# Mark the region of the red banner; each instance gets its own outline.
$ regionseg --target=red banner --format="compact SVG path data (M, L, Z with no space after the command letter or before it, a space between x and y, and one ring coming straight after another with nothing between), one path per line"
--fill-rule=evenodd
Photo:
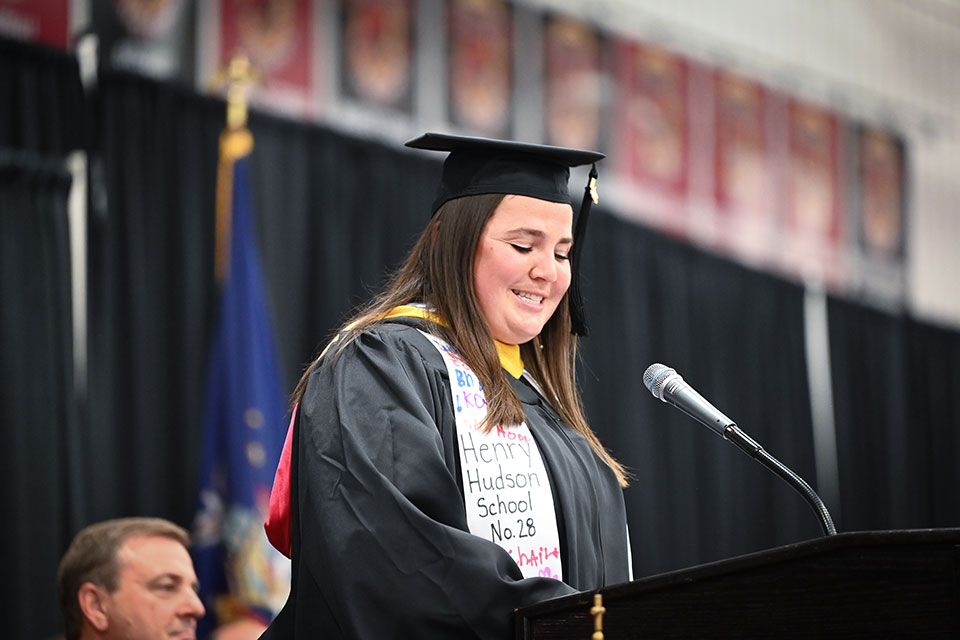
M448 111L451 122L478 134L496 137L509 137L512 110L512 35L510 7L501 0L453 0L449 5L449 23L448 27L449 59L448 78L449 96Z
M787 227L791 233L816 241L836 243L841 232L838 139L838 124L836 116L830 112L795 100L789 106L789 156L790 160L787 187Z
M771 258L778 219L778 209L774 191L775 186L776 162L768 130L768 112L770 97L767 90L757 82L721 70L713 73L714 142L712 159L714 194L716 210L716 243L750 262L766 262Z
M765 100L765 90L760 84L735 75L719 71L715 78L715 193L717 205L721 211L732 215L756 218L772 218L772 183L771 160L767 146Z
M260 75L259 84L251 94L251 102L271 105L285 111L307 113L314 103L314 79L313 58L315 45L312 30L314 17L311 0L220 0L219 49L217 68L223 68L234 55L246 55Z
M16 39L35 42L64 49L68 48L70 44L69 21L69 0L32 0L28 2L9 0L0 0L0 35Z
M847 277L842 244L844 225L842 215L842 168L840 162L840 123L835 113L807 103L794 100L790 102L787 111L787 167L785 189L784 259L787 270L798 277L823 282L832 286L844 285Z
M342 85L346 96L377 106L410 111L412 106L414 44L412 32L413 27L412 0L345 0L342 7L343 15L342 43L343 49Z
M564 18L554 18L548 20L545 26L545 79L546 137L549 144L574 148L602 150L601 134L603 93L603 84L601 61L601 39L592 27L584 23Z
M662 189L678 195L684 192L687 181L688 155L687 143L688 129L686 103L686 85L687 67L684 58L654 47L630 42L620 42L617 47L618 84L621 95L618 107L619 161L626 174L639 181L653 184Z

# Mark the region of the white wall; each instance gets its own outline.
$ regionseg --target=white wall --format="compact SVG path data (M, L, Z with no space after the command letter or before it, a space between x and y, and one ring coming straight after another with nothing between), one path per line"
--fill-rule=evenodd
M907 271L909 307L918 317L956 327L960 326L960 134L960 0L528 0L521 4L548 9L552 8L591 21L612 32L657 42L697 59L737 69L790 94L822 102L859 120L895 127L906 139L911 166Z

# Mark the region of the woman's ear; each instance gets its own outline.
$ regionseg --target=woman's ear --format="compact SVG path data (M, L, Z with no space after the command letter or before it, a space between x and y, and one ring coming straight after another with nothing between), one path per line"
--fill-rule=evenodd
M84 582L78 590L77 596L80 609L86 622L100 633L106 631L108 627L108 595L106 590L90 582Z

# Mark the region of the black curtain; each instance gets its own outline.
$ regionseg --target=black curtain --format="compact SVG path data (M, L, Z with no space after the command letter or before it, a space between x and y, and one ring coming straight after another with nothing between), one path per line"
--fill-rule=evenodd
M960 469L957 464L960 454L960 333L834 298L829 301L828 315L840 477L841 508L845 530L854 530L956 526L960 523Z
M254 113L250 125L256 141L252 158L258 229L280 355L288 388L292 391L304 366L324 347L332 331L361 303L380 287L388 273L398 266L429 219L433 189L439 177L440 163L434 158L412 155L384 143L347 136L322 127L305 125Z
M4 567L5 635L20 638L39 638L54 634L60 627L55 595L55 577L60 555L85 517L85 464L79 449L83 434L79 398L74 385L70 258L67 206L70 177L65 168L67 153L85 146L85 104L76 60L65 52L0 38L0 371L0 416L5 444L0 450L0 477L3 513L11 519L0 535L0 563Z
M584 342L581 370L585 400L592 425L617 458L629 467L634 477L626 493L636 575L647 575L818 536L821 532L816 516L792 488L711 431L650 395L641 378L647 366L655 362L674 367L691 385L734 420L776 458L815 485L811 422L804 351L803 292L799 287L708 254L610 215L597 215L591 222L585 269L590 336Z
M0 151L0 422L3 426L4 447L0 447L0 484L3 496L2 511L11 521L0 529L0 552L4 569L5 633L11 637L38 638L53 634L59 628L55 593L56 571L61 553L84 515L83 488L85 473L79 450L78 400L74 386L69 234L66 203L72 179L61 160L24 151Z
M188 88L107 69L101 75L97 105L96 161L102 163L104 202L93 211L90 228L91 293L89 439L91 520L134 514L160 515L189 527L193 514L203 410L207 340L217 301L213 270L213 244L217 139L224 125L225 106L222 100L198 96ZM427 220L431 190L440 170L437 162L408 156L384 145L271 116L254 114L249 125L254 136L253 168L255 212L276 335L287 388L291 391L302 369L350 310L380 285L389 268L398 264Z
M960 333L954 330L912 320L908 324L908 362L904 386L909 398L909 411L906 422L894 428L906 430L909 439L918 441L915 446L919 451L919 468L914 468L921 478L909 488L920 492L909 497L922 505L913 520L899 519L892 525L898 527L954 527L960 525L960 414ZM866 523L871 529L879 526Z
M41 153L60 154L85 147L86 133L86 107L76 59L65 52L27 43L0 38L0 147L29 150Z
M96 170L89 226L89 387L87 455L90 461L90 521L129 515L158 515L188 526L194 506L207 340L216 301L212 256L218 135L223 118L223 103L199 96L187 87L165 84L106 69L101 71L95 110L97 135L91 161Z

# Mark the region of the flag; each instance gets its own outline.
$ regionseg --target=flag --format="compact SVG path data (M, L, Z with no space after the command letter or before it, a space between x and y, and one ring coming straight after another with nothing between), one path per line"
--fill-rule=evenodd
M219 315L213 332L208 362L203 446L201 455L198 505L194 527L194 560L206 612L197 636L203 637L214 628L242 617L255 617L266 623L281 609L289 589L290 561L271 546L262 528L269 508L270 490L286 430L284 398L252 219L252 203L248 162L252 141L248 131L227 131L222 139L217 207L232 212L217 228L229 230L218 244L228 256L220 264L229 266L219 270L221 293ZM230 134L242 134L242 151L228 143Z

